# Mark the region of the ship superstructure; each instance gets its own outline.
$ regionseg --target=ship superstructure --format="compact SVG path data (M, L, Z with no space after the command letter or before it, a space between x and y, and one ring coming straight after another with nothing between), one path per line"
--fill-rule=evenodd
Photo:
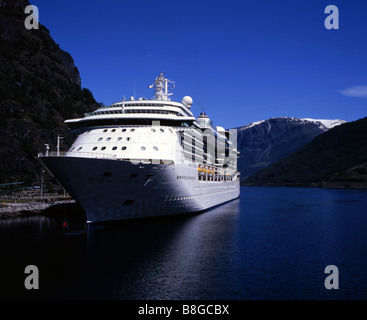
M39 154L39 158L47 169L83 208L89 221L105 221L158 216L200 211L233 199L239 197L239 175L237 167L236 131L214 126L208 116L204 112L196 119L191 110L193 102L192 97L186 96L180 102L170 101L170 91L175 84L160 74L149 87L155 90L154 97L150 99L143 98L126 100L102 107L93 112L85 114L82 118L64 121L79 135L67 152L48 152Z

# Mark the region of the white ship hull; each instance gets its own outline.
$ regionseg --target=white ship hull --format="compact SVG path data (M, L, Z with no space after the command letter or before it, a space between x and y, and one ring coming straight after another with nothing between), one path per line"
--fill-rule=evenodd
M225 202L238 198L240 192L239 185L239 179L234 179L230 181L207 181L199 180L197 166L154 164L134 164L130 161L86 158L66 156L62 157L52 156L39 157L45 166L81 206L86 214L87 221L96 222L142 218L163 216L202 211Z
M149 100L144 98L125 100L106 106L101 106L96 110L77 119L70 119L65 121L78 136L68 151L61 155L59 137L56 152L50 151L47 144L45 154L39 154L39 158L48 170L80 205L84 209L88 221L106 221L163 216L202 211L238 197L240 192L239 183L239 173L237 169L237 130L214 127L209 117L204 112L196 119L191 110L192 98L186 95L181 102L170 101L168 89L174 83L160 74L151 87L155 87L155 99Z

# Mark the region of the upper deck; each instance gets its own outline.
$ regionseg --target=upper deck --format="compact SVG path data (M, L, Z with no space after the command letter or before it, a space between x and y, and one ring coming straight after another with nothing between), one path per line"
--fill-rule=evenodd
M214 168L222 168L230 172L236 172L237 152L236 134L219 126L215 127L209 117L202 112L196 120L191 110L192 98L187 96L183 98L181 102L171 101L169 97L168 86L169 81L161 75L155 79L156 94L154 99L140 98L120 101L108 106L103 106L92 112L85 114L83 118L68 120L64 121L79 135L65 156L71 157L125 160L142 160L146 163L167 163L182 164L210 166Z
M196 119L190 109L192 104L192 98L188 96L183 97L182 102L171 101L169 97L172 93L168 92L169 84L174 88L173 82L163 77L162 73L149 88L155 87L155 94L153 99L140 98L137 100L132 96L129 101L124 100L108 106L103 106L92 112L84 114L82 118L66 120L65 123L69 124L73 128L102 125L117 124L125 125L130 124L146 124L153 121L165 121L166 124L177 126L191 126Z

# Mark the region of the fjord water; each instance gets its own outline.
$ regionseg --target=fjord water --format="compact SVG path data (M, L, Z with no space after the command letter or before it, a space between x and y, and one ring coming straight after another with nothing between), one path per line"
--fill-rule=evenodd
M0 299L23 299L209 299L367 299L367 190L242 187L240 198L200 214L176 218L93 226L83 233L83 217L71 207L66 206L45 216L0 220L1 257L0 268ZM39 290L26 290L23 284L27 275L23 271L27 265L36 265L39 271ZM324 283L327 276L324 272L326 265L336 265L339 271L339 289L326 290ZM63 227L66 220L71 231L65 233Z

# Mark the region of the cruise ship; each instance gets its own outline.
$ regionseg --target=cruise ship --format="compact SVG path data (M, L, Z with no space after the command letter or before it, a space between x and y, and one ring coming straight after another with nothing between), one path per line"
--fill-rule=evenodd
M50 151L47 146L46 152L38 154L38 158L46 168L84 210L88 222L98 222L164 216L202 211L240 197L240 178L237 169L237 129L226 130L218 126L214 127L209 117L203 112L196 119L191 110L193 99L189 96L184 96L181 102L171 101L171 96L175 83L167 79L161 73L149 87L155 90L152 99L131 97L108 106L102 106L93 112L85 114L82 118L65 120L71 131L77 134L77 138L67 152L61 152L58 146L56 151Z

